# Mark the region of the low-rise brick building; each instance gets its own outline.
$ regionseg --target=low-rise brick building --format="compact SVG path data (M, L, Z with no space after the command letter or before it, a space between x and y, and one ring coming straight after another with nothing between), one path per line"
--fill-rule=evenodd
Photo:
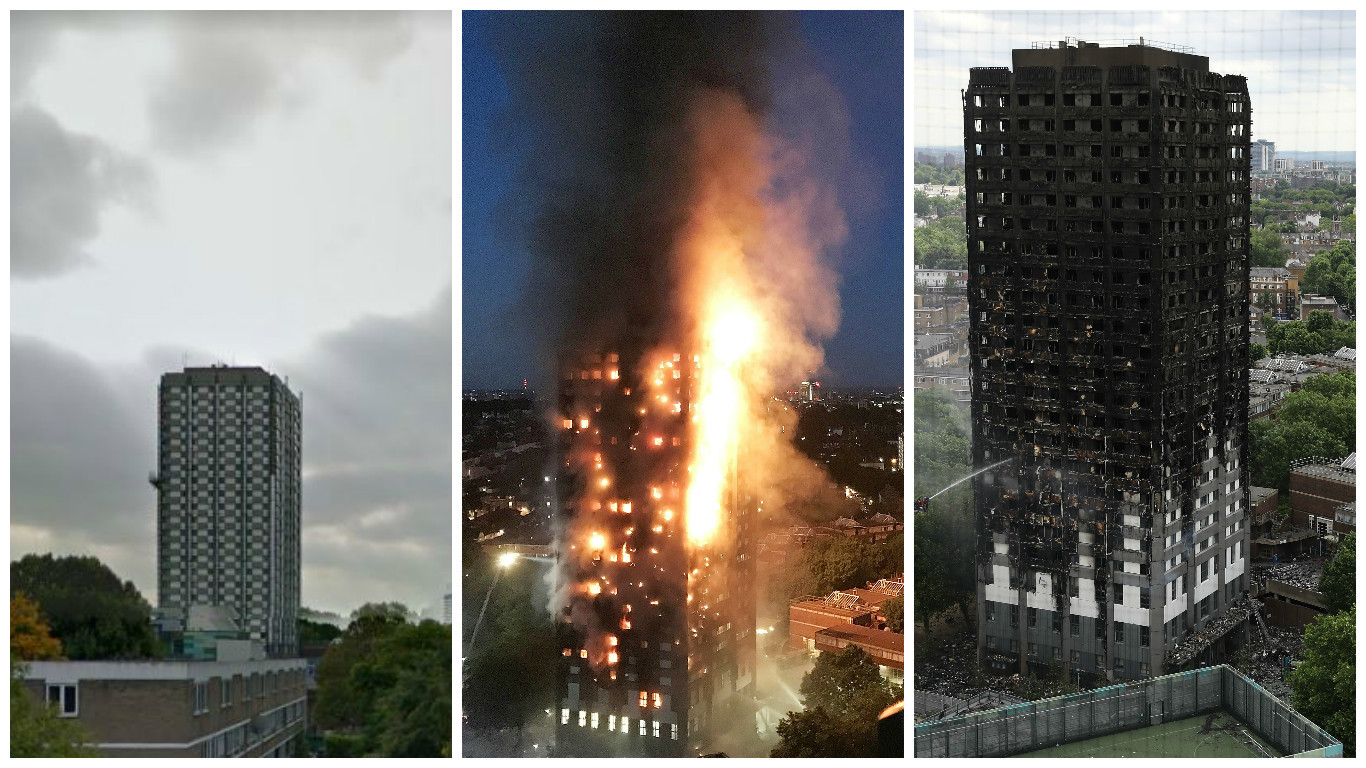
M59 717L76 719L94 738L94 745L103 756L140 758L163 757L289 757L303 736L307 719L305 662L301 658L240 661L44 661L28 663L23 685L32 693L56 708Z
M1289 479L1289 503L1293 524L1307 527L1322 535L1344 536L1355 531L1355 453L1342 460L1309 459L1292 466Z

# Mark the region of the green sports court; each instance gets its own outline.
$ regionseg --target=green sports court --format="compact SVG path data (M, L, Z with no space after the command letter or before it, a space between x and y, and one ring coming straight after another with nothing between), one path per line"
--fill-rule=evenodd
M1160 677L1121 682L1093 690L921 722L915 725L915 757L1137 757L1142 758L1341 757L1343 744L1251 680L1224 664L1168 674Z
M1029 758L1075 757L1218 758L1279 757L1283 754L1252 733L1250 726L1222 711L1207 714L1124 732L1084 740L1016 755Z

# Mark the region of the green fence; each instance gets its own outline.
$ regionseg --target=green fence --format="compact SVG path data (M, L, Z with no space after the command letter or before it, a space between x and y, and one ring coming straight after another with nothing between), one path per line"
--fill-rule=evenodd
M915 729L915 757L1002 757L1187 718L1222 709L1248 725L1259 736L1289 756L1317 752L1322 756L1340 756L1342 748L1338 741L1230 667L1221 665L1059 697L918 724Z

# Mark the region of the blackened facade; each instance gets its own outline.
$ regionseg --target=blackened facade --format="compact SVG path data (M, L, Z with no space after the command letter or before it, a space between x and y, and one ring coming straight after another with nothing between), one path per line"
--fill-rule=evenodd
M1013 68L973 68L964 98L974 465L1000 465L974 480L977 532L979 660L994 670L1130 679L1163 674L1169 654L1185 637L1242 600L1247 584L1248 221L1251 107L1244 77L1210 73L1207 58L1143 45L1113 48L1063 43L1014 53Z

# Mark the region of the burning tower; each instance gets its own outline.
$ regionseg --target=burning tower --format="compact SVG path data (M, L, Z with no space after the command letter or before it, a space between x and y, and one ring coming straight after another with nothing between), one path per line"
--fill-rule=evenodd
M558 751L566 755L607 755L686 756L734 717L753 717L744 707L753 693L755 640L750 506L740 500L736 462L728 462L720 516L703 539L686 519L692 476L700 470L691 430L693 406L703 380L700 356L664 353L635 366L616 353L579 355L563 367L559 396L561 467L559 492L568 509L567 540L560 554L567 606L561 612L562 663L557 688L560 701Z
M760 508L793 473L820 474L790 445L792 410L768 407L778 386L822 365L819 340L833 334L839 319L834 275L822 262L823 251L844 238L844 221L832 197L812 172L804 126L778 131L766 119L774 100L769 61L795 32L794 19L765 13L647 13L500 14L509 49L537 53L508 65L521 125L532 126L535 185L519 198L532 206L532 297L553 337L544 345L557 373L558 499L555 614L559 628L555 752L571 756L647 755L682 756L716 745L725 731L741 738L754 737L755 593L752 545ZM804 103L792 114L831 113Z
M1245 78L1209 72L1207 57L1142 44L1116 48L1068 41L1013 53L1013 68L973 68L964 96L974 465L1005 465L976 479L979 657L994 670L1043 673L1057 667L1112 679L1149 677L1209 651L1228 627L1182 642L1224 614L1246 617L1248 280L1250 103Z

